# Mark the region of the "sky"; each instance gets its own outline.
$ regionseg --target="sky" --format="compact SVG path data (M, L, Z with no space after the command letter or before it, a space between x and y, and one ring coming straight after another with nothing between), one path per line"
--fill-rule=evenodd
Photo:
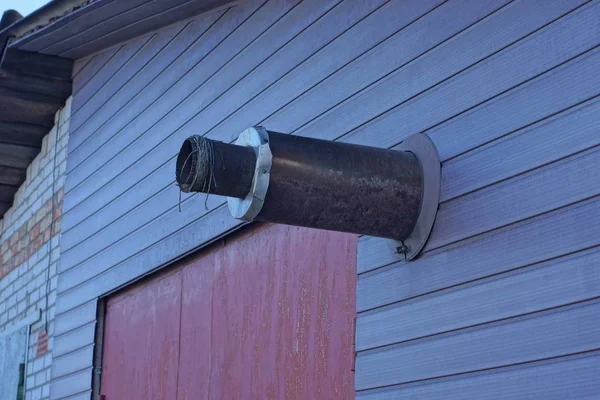
M51 1L49 0L0 0L0 14L5 11L9 9L15 9L24 16L25 16L36 10Z

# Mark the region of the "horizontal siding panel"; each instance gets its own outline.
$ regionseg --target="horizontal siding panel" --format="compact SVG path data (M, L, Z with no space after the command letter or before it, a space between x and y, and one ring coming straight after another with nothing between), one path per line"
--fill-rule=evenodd
M79 307L71 309L69 313L70 314L55 318L54 335L58 337L59 336L72 330L80 327L96 320L97 308L97 303L96 298L87 297L85 301L81 302ZM58 306L57 308L57 314L58 312Z
M449 121L438 128L426 132L435 143L442 159L466 153L465 157L445 162L442 171L443 185L441 197L445 199L482 187L550 161L546 159L535 158L540 164L532 164L528 159L530 153L536 154L538 149L569 141L569 136L555 131L552 136L552 127L557 127L562 122L557 120L564 117L568 123L574 123L573 115L581 115L589 120L576 121L584 132L577 132L578 126L570 126L566 129L574 135L582 134L584 145L580 147L577 139L568 143L565 149L555 148L556 159L594 145L597 135L589 133L596 123L590 111L594 112L598 101L595 97L600 93L600 80L594 78L600 61L600 49L596 49L535 80L497 99ZM357 268L359 273L401 260L394 252L398 245L396 241L364 236L358 245L366 251L358 251ZM467 166L464 160L471 160L469 150L488 141L500 138L534 122L543 115L551 115L583 101L591 97L590 101L549 120L541 121L536 127L524 129L516 140L508 139L501 150L492 144L485 153L488 159L484 159L478 155L473 156L480 164L470 162ZM424 250L430 250L450 241L447 237L436 232ZM522 153L525 164L506 162L506 158L496 157L502 153L509 157ZM490 180L488 166L494 164L498 170L512 170L512 173L500 173ZM437 230L451 230L453 235L462 234L460 230L438 223L433 227ZM529 129L538 132L535 145ZM551 137L545 137L547 128ZM525 150L518 146L528 146ZM460 184L453 179L461 179ZM533 91L539 95L532 96Z
M260 64L275 51L331 8L338 0L325 2L316 0L310 0L301 3L288 12L287 7L270 11L268 19L260 10L251 19L262 20L259 25L250 20L246 25L267 30L263 32L251 32L261 36L251 42L252 36L246 37L242 43L238 37L235 43L224 43L221 51L214 52L195 69L204 76L198 77L198 72L186 75L154 104L137 116L136 129L125 130L116 135L105 145L93 153L82 166L72 171L71 185L80 185L72 189L72 198L83 198L100 185L107 184L121 172L130 169L126 174L129 179L136 181L141 178L130 175L155 168L166 159L165 155L175 155L180 146L180 142L188 136L198 133L199 124L189 125L186 132L180 130L197 112L212 103L240 79ZM373 6L357 7L357 13L349 18L350 23L355 18L359 19ZM248 42L239 54L231 54L231 59L227 54L246 42ZM327 27L329 32L336 33L337 25ZM265 7L276 4L278 2L268 2ZM377 1L362 4L377 5ZM158 152L159 164L155 160ZM90 185L90 180L94 180L94 185ZM326 36L321 32L320 37Z
M152 199L152 202L158 206L152 207L148 213L148 211L140 215L140 219L135 221L133 228L131 223L124 228L126 229L119 229L118 231L121 236L116 236L119 238L138 227L156 217L169 208L175 205L171 202L157 201L157 199ZM154 179L146 181L142 190L146 191L151 187L169 185L172 180L172 167L170 165L161 167L160 175L153 171ZM338 18L340 14L344 15L348 14L347 10L343 7L339 6L322 19L327 23L323 24L319 24L318 29L316 32L320 38L325 35L320 30L320 29L331 25L331 21L327 19L330 14L336 18ZM378 3L369 3L369 8L355 7L352 9L353 14L355 11L357 15L350 14L349 21L348 23L352 23L356 19L360 19L361 16L369 12L372 7ZM155 159L161 160L164 159L164 151L161 146L160 148L155 148L147 157L144 162L149 163L156 162ZM117 209L117 204L109 204L110 211L115 213L128 211L127 209L137 205L134 203L133 205L128 203L126 208L122 205L126 204L120 201ZM101 248L99 246L106 242L106 240L99 240L98 237L94 237L85 244L89 247ZM97 223L102 219L95 218L85 222L85 224L88 227L96 221L97 230L85 230L91 234L103 227ZM168 139L174 147L172 150L173 156L175 152L175 146L179 148L179 143L182 138L177 137ZM131 152L133 157L142 150L137 144L136 146L130 147L128 151ZM133 173L142 173L145 169L144 165L140 166L138 163ZM168 198L164 190L171 192L173 188L166 188L158 195L163 198ZM115 236L104 231L101 236L105 237L109 237L114 240ZM134 200L138 202L146 197L137 195ZM129 180L134 178L123 176L121 176L117 179L124 180ZM116 232L117 230L116 226L112 226L109 230ZM85 236L75 235L80 240L85 239ZM103 208L100 212L105 214L109 212ZM305 32L306 33L312 32L312 27ZM308 46L307 51L312 51L312 47ZM161 133L163 130L158 129L155 133ZM144 138L144 142L149 138L145 134ZM175 199L177 194L174 194L170 199ZM281 62L285 64L285 63L289 62L282 59ZM73 244L69 243L68 248L73 247ZM328 29L335 33L337 31L330 28ZM197 105L197 102L191 102L192 105ZM188 132L185 136L192 133L194 132ZM86 250L83 254L89 254ZM126 196L130 198L134 196ZM342 28L346 26L343 24ZM79 231L82 231L82 227ZM103 219L105 221L108 219Z
M600 152L595 150L559 163L489 188L441 206L436 226L427 247L431 249L554 209L599 194L600 190L600 180L597 179L594 166L600 164ZM495 164L489 163L484 168L490 176L494 165L501 171L513 168L513 175L521 172L520 168L527 169L527 163L545 163L563 156L563 152L572 152L572 145L556 146L562 139L580 148L589 147L589 143L598 142L600 138L595 133L597 124L593 115L587 118L574 112L573 120L564 121L555 129L549 127L550 123L544 125L538 134L545 144L533 146L519 144L525 140L520 136L516 137L515 143L507 146L516 150L506 151L507 156ZM73 251L63 251L61 262L61 270L66 270L80 263L106 248L111 238L115 240L136 229L139 223L149 221L157 209L163 209L165 204L170 204L176 198L178 189L171 184L166 190L153 197L149 201L103 229L102 235L92 236L90 240L85 240ZM589 122L590 128L578 125L572 122L577 121L582 124ZM527 159L527 162L511 162L516 158ZM537 143L541 141L534 137L526 143ZM107 220L96 216L95 220L99 223ZM567 185L556 185L557 181L570 183ZM541 160L536 155L541 153L546 158ZM488 211L492 208L497 209L493 214ZM493 158L492 153L483 158ZM558 137L554 140L552 132ZM370 252L379 250L370 248ZM512 142L512 137L505 142ZM506 177L501 176L495 180Z
M56 379L66 375L68 375L92 366L94 350L94 346L93 343L83 348L61 356L56 357L53 353L52 366L52 379Z
M125 62L121 58L122 67L117 74L115 74L100 88L83 101L77 94L73 100L77 103L75 111L72 108L71 120L74 127L73 131L80 126L86 121L108 101L125 85L139 73L147 63L154 59L159 52L184 28L180 26L176 26L161 32L151 35L138 52ZM82 143L84 135L77 135L78 139L77 143Z
M423 29L433 14L438 14L440 1L407 2L392 0L371 14L323 48L316 47L314 54L276 80L269 80L259 93L244 96L242 103L238 100L237 108L230 109L230 115L223 113L221 117L212 120L206 131L207 137L228 141L234 140L239 133L248 126L256 124L267 116L291 101L308 89L340 70L347 71L344 75L355 85L369 84L369 76L379 74L380 70L395 62L395 58L410 57L413 51L418 51L419 45L413 50L410 42L401 46L398 42L399 33L413 26ZM369 58L372 62L372 68L362 68L363 75L358 79L354 79L348 66L358 59ZM372 49L384 47L391 41L398 46L393 54L387 54L386 64L372 54ZM298 37L289 47L276 55L277 59L289 57L286 53L295 52L296 47L305 45L297 42L304 38ZM457 23L467 23L471 16L470 10L463 15L467 21ZM268 122L269 129L276 130L280 128ZM321 102L322 96L313 96L315 102ZM255 71L263 75L269 76L269 71ZM410 36L402 34L403 40L410 40ZM475 15L482 7L477 6L473 12ZM304 118L299 112L295 118ZM329 92L327 96L333 96L335 92ZM280 130L286 134L289 130ZM200 119L200 114L194 119ZM422 45L427 46L429 41ZM436 41L437 36L431 40Z
M113 266L145 249L160 240L176 232L184 226L198 219L204 218L224 203L222 198L215 196L198 196L189 196L188 200L181 203L181 213L178 207L174 207L168 212L121 240L115 242L108 248L96 254L90 254L80 262L68 264L69 260L75 260L75 256L67 253L61 258L59 268L61 275L57 285L59 294L64 291L92 277L100 272Z
M73 79L72 89L72 93L77 93L88 84L103 67L114 55L119 49L119 46L115 48L109 49L93 56L89 63L87 63L80 73Z
M50 383L50 392L52 400L57 400L69 398L69 396L78 395L73 398L77 398L86 394L89 396L89 391L92 380L92 368L88 368L86 369L58 379L53 379Z
M491 83L483 85L472 94L464 87L485 81L475 80L466 73L457 74L463 70L481 73L483 65L498 75L496 80L507 79L499 83L508 84L508 78L502 74L505 62L511 62L506 55L510 52L502 51L509 43L516 42L549 23L562 14L580 5L584 1L559 1L550 3L542 2L515 2L486 18L442 45L425 54L325 113L313 122L300 130L297 134L332 140L353 132L344 141L382 147L392 147L409 134L418 132L442 121L435 121L440 113L461 112L463 103L473 100L475 95L492 87ZM440 88L448 87L448 82L454 82L450 99L444 98L444 106L438 110L430 105L446 92L440 93ZM528 53L520 68L521 74L509 75L517 84L528 68L540 68L542 60L526 64L525 59L531 60ZM409 104L412 111L419 105L418 116L404 117L399 122L396 118ZM545 56L552 58L557 64L563 53L551 52ZM383 123L391 120L393 115L394 123L387 126L385 132L380 132L379 128ZM533 47L541 45L540 40L529 39L523 43L532 43ZM378 127L373 122L363 125L383 114L377 121ZM537 35L533 37L549 39L549 35ZM489 57L500 50L501 57ZM580 41L587 42L585 38L579 36ZM522 44L512 48L523 49ZM353 131L361 125L361 131ZM516 56L514 49L510 57ZM458 91L454 85L462 86ZM576 42L571 50L576 50ZM505 84L504 90L511 88ZM400 103L404 106L395 109ZM465 96L456 96L462 92Z
M103 67L89 84L82 88L77 94L71 110L72 115L76 113L80 107L80 106L84 104L102 88L115 74L119 74L124 65L144 46L149 39L149 37L143 37L135 40L120 47Z
M109 203L70 228L67 234L63 233L61 240L61 269L74 264L68 258L72 257L81 260L91 256L101 249L152 221L168 210L174 207L178 200L180 190L171 180L174 173L173 164L170 160L153 171L142 180L128 189L120 195L110 199ZM164 188L156 194L153 186L155 181L168 182ZM71 249L79 245L78 255L71 255ZM182 194L182 202L188 201L190 194ZM112 240L100 240L100 235Z
M460 0L447 2L398 32L352 62L323 79L322 75L309 81L311 70L310 65L290 78L290 82L285 84L291 88L283 91L277 87L278 95L271 94L272 90L265 92L263 100L255 99L241 111L233 115L223 124L215 130L213 137L225 136L239 130L240 125L236 125L248 120L247 114L260 115L263 119L262 124L277 132L294 133L309 122L341 102L391 73L404 67L417 58L428 52L436 53L436 46L444 46L444 42L481 19L503 7L509 1L482 1L474 2ZM332 62L329 51L324 51L321 57ZM393 18L394 14L388 14L386 18ZM503 13L499 13L497 18L502 18ZM298 98L294 98L298 93L302 93ZM404 5L416 3L404 2ZM343 48L336 52L343 53ZM272 114L272 110L279 110Z
M84 147L73 150L73 156L76 163L70 172L73 179L68 189L74 197L81 188L77 187L87 176L96 172L107 161L112 159L143 133L165 118L178 105L241 51L249 45L273 23L292 8L297 1L280 0L275 2L267 2L263 5L256 1L250 1L232 9L203 35L207 40L195 40L194 45L184 50L182 44L177 41L172 42L174 47L169 51L178 52L176 60L150 82L145 82L139 90L127 93L130 99L110 120L106 122L107 113L97 116L105 122ZM116 176L113 171L107 178L100 180L98 184L104 184ZM78 159L82 153L83 159ZM85 159L85 164L79 165Z
M87 65L91 62L94 57L93 55L85 57L75 60L74 59L72 74L72 78L74 78L82 72Z
M441 201L446 201L535 168L598 145L600 141L598 130L600 123L598 116L600 112L600 99L595 99L590 102L544 121L474 151L445 163L442 181Z
M163 48L125 85L117 90L108 103L103 104L99 110L91 115L89 119L79 121L80 125L75 125L71 128L75 136L69 141L70 155L74 161L68 168L69 172L83 161L87 156L91 154L90 150L99 147L109 138L129 121L126 117L132 118L145 107L153 100L157 93L165 92L180 76L181 69L188 70L207 54L234 28L241 18L245 18L254 11L257 6L256 2L251 2L247 6L226 11L220 20L216 14L212 18L206 17L173 28L178 29L174 39ZM80 139L74 140L81 128L85 131L85 135ZM89 142L88 146L78 150L84 142ZM80 151L83 151L83 158L77 158ZM143 90L148 96L139 95ZM163 36L166 32L159 32L158 35ZM131 109L133 113L125 114ZM120 120L126 118L125 124Z
M526 174L483 189L452 201L441 204L431 236L425 248L426 253L448 244L528 218L599 194L600 182L597 178L596 167L600 161L600 152L595 147L586 152L532 171ZM559 159L576 151L600 144L600 137L596 134L598 125L596 116L576 120L583 126L573 124L557 130L548 126L542 126L531 141L525 144L523 136L516 139L507 151L500 152L507 155L501 159L493 152L487 154L489 161L465 166L467 176L480 174L480 170L486 170L488 175L497 174L496 181L506 177L501 174L511 170L515 175L523 171ZM359 242L357 269L360 274L398 261L400 257L393 251L398 245L396 241L363 236ZM589 109L597 113L597 103ZM533 160L533 167L528 165ZM498 171L493 171L495 164Z
M572 399L583 400L596 400L600 391L600 381L597 377L597 372L600 368L600 354L596 352L587 355L564 358L512 367L487 371L479 373L455 376L444 379L369 391L357 393L357 400L393 400L400 399L423 400L490 400L494 399L511 400L533 399L556 400Z
M95 320L74 330L69 331L60 335L55 335L52 350L53 357L57 357L66 354L94 343L96 325Z
M280 73L294 67L298 57L307 57L315 51L314 46L320 45L339 34L350 25L355 23L378 6L377 2L367 2L358 7L353 2L345 2L333 9L294 39L288 45L294 47L280 56L278 51L271 59L247 76L251 76L260 69L264 80L274 80ZM152 164L165 159L165 153L170 152L174 156L184 138L194 133L200 122L186 124L187 131L178 131L144 156L143 160L132 166L133 170L125 172L124 176L118 177L119 180L135 180L135 177L129 177L131 173L139 174ZM169 125L171 119L166 119L143 135L143 143L135 142L118 157L125 159L132 159L144 153L146 147L150 148L153 140L159 142L164 139L166 127L162 128L162 123ZM170 183L173 177L172 160L168 166L161 167L160 175L154 171L152 180L147 180L142 190L146 191L153 187L161 192L157 195L165 199L165 190L170 192L173 187L164 189L164 185ZM175 117L181 118L180 113L193 114L204 101L200 96L207 96L206 92L220 93L216 90L211 90L210 80L203 89L190 97ZM232 96L242 99L246 99L251 81L253 86L262 82L255 76L241 89L234 90L235 94L226 98L220 97L217 103L211 103L220 105L237 102ZM158 207L152 207L150 212L140 218L146 222L156 217L174 205L172 201L162 202L153 201ZM235 74L227 72L227 67L238 65L236 61L222 69L214 78L217 86L230 81ZM123 213L137 205L145 197L135 196L136 203L120 203L117 210L115 203L107 205L114 212ZM86 230L88 236L102 228L100 219L94 218L87 226L96 221L96 229ZM88 245L95 246L106 242L97 238L89 239ZM255 45L261 45L262 41L274 42L266 34L257 41ZM250 47L242 54L252 54L256 57L260 55ZM334 23L343 16L347 19L345 23ZM119 231L123 236L132 230L127 229ZM289 13L290 18L297 18L297 13ZM206 114L202 120L212 120ZM284 26L289 28L289 24L282 20ZM275 66L281 72L274 73ZM238 82L234 88L238 88L242 82ZM273 34L281 36L276 29ZM103 232L101 236L106 236L109 232ZM243 59L238 61L246 65ZM80 241L86 237L79 236ZM104 209L98 212L107 213ZM336 25L336 30L330 27ZM244 94L238 91L244 89ZM170 199L176 199L176 194ZM300 8L294 11L301 12ZM105 166L110 167L112 162ZM290 52L294 54L292 58Z
M438 4L440 0L428 0L420 2L418 7L407 7L407 3L396 1L375 1L358 3L350 1L344 1L269 57L230 89L224 92L217 102L213 102L199 112L191 111L192 118L161 146L167 147L174 156L181 140L190 134L195 126L203 125L203 134L225 141L229 141L247 127L233 132L229 131L220 135L207 134L214 127L244 105L284 79L288 80L290 75L298 88L304 85L294 78L313 79L315 75L325 75L333 68L337 68L349 59L356 57L397 29L417 18ZM371 29L369 37L364 34L366 26L378 26L377 30ZM256 113L252 119L254 124L260 119ZM322 55L324 51L330 56L325 59ZM307 64L313 67L309 69L302 68ZM294 93L287 90L282 90L288 95ZM343 42L345 51L340 52ZM388 17L395 14L395 20Z
M368 236L363 236L359 238L357 254L357 273L360 274L403 260L405 258L395 250L399 245L399 241ZM424 254L420 254L419 258L424 257Z
M600 303L595 301L581 305L557 309L552 311L514 319L444 335L420 342L410 342L406 344L383 348L373 351L358 353L356 361L356 389L360 390L480 370L561 356L593 350L600 348L600 325L597 321L600 317Z
M600 94L600 81L597 77L597 71L600 60L600 49L595 49L576 58L479 106L427 131L426 132L436 144L440 157L444 161L457 156L501 137L589 99Z
M371 104L374 110L383 115L369 122L363 119L360 126L356 125L351 133L343 138L344 142L390 147L399 143L403 137L422 131L474 106L546 71L596 46L600 41L600 25L596 23L600 7L600 3L593 2L574 11L466 70L404 103L398 105L397 100L405 97L402 93L413 80L408 80L404 83L393 80L383 80L378 90L372 90L360 97L361 103ZM538 3L545 6L538 12L543 15L552 11L556 17L556 11L551 5L571 4L574 2ZM541 17L529 15L518 20L531 23ZM389 93L389 88L393 88L400 93ZM569 35L569 40L563 40L565 35ZM387 91L385 97L380 90ZM494 30L494 37L498 36Z
M59 295L57 301L57 321L67 320L71 318L71 314L80 308L73 308L84 302L95 298L95 293L102 295L143 276L170 262L171 262L207 245L222 236L240 227L244 223L231 217L226 206L222 206L203 218L194 221L190 221L180 230L169 236L160 236L160 241L109 269L102 271L97 271L99 274L70 290Z
M360 277L357 283L357 309L361 311L404 300L467 282L588 248L600 245L600 198L595 198L530 219L427 254L409 263L399 262ZM359 252L364 250L359 247Z
M465 0L406 2L397 0L372 2L275 0L266 2L250 0L224 11L174 26L96 56L78 66L67 181L57 299L54 377L76 377L91 364L97 299L136 280L242 226L231 217L221 197L184 194L181 213L177 205L178 189L173 183L173 158L183 137L198 133L229 142L245 127L261 122L268 128L288 133L386 147L397 145L407 134L426 131L437 145L443 160L443 201L432 236L423 255L409 264L393 254L397 242L362 236L358 254L357 389L391 386L358 394L368 398L517 398L517 387L533 396L567 392L568 381L553 392L544 385L561 365L582 368L581 384L570 392L586 396L591 388L588 365L570 353L597 349L599 303L600 277L593 267L600 252L600 188L593 174L600 159L594 133L599 91L597 76L600 3L582 0L538 1L483 1L468 5ZM89 390L91 373L85 387L58 386L57 399ZM515 371L538 371L538 392ZM557 356L562 363L536 360ZM500 384L501 375L515 386Z
M100 221L114 220L114 218L93 218L86 221L85 225L88 226L96 221L96 225L98 226ZM146 220L146 221L152 218L153 216L158 214L159 208L152 208L152 211L144 215ZM172 179L172 171L165 167L160 169L164 171L163 172L164 179ZM385 15L387 16L394 15L389 13L390 10L385 10L383 8L372 15L373 19L377 15ZM144 187L140 190L148 190L148 184L152 184L156 185L156 182L161 182L162 177L161 179L156 176L153 180L144 185ZM100 244L105 242L104 240L100 240L96 237L90 241L90 246L96 246L96 248ZM162 148L158 148L153 151L160 154L159 157L163 157L163 152ZM123 206L124 202L120 202L118 210L128 209ZM112 204L108 206L113 208L113 210L117 210L116 204ZM367 26L378 25L382 25L374 23L378 21L373 21ZM163 191L159 196L165 198L164 190L169 190L169 188L163 190ZM140 225L136 219L135 227L131 229L136 229ZM181 138L177 138L178 140L176 144L173 140L174 146L178 145ZM145 198L145 196L135 196L139 200ZM94 196L95 199L102 199L104 196ZM79 235L74 235L72 236L78 239L83 237ZM107 214L106 210L102 208L101 212ZM118 228L114 227L110 230L114 232ZM169 204L162 202L159 204L163 204L163 209L165 204ZM194 132L190 132L183 136L186 136ZM122 176L117 179L126 179ZM69 243L69 248L74 245ZM83 232L83 227L79 230ZM85 232L89 232L87 228ZM134 150L139 151L137 148ZM351 39L351 37L345 39ZM154 203L158 203L155 200ZM94 230L90 231L94 233ZM352 47L350 46L344 46L347 47ZM340 57L335 57L336 59ZM383 13L384 10L386 13ZM140 167L142 170L144 169ZM132 197L132 195L128 197ZM141 210L139 213L141 214ZM98 229L101 227L100 225Z
M458 287L445 291L407 301L359 315L356 326L356 349L360 351L376 347L412 340L418 338L552 308L593 298L600 297L600 267L600 249L595 249L563 257L545 263Z
M544 213L600 194L600 180L598 176L597 166L600 165L600 149L596 148L554 163L501 183L489 187L441 205L432 234L426 248L435 248ZM537 150L543 149L548 142L536 140L507 153L502 162L506 165L520 165L525 169L528 163L517 158L528 158L533 159L538 155ZM561 149L560 139L552 144L551 149ZM596 128L593 134L600 143L600 138ZM565 130L561 133L568 136L572 130ZM519 154L519 148L529 155ZM485 169L491 162L479 169ZM573 140L579 140L574 134Z

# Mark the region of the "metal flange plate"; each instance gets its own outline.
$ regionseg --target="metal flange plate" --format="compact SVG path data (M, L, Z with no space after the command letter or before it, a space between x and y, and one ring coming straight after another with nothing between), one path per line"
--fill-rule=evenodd
M249 222L253 221L261 210L268 190L272 160L272 155L270 150L268 133L265 128L257 126L246 129L239 136L234 143L241 146L247 146L252 147L255 151L257 159L252 186L250 191L247 196L243 199L232 197L227 197L228 206L229 210L233 217Z
M420 163L423 177L423 197L418 217L414 228L410 235L401 243L404 245L406 260L412 260L417 256L426 244L434 224L439 204L441 183L441 168L439 156L434 143L426 134L419 133L408 137L399 145L400 150L411 152L416 156Z

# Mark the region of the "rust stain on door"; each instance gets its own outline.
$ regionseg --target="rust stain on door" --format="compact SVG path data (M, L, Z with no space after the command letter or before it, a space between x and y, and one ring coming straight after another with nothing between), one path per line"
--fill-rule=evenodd
M167 350L161 364L168 365L168 371L155 365L146 365L151 369L159 368L155 376L168 388L161 391L166 397L142 397L156 399L171 399L171 368L175 368L178 374L175 385L178 399L349 399L354 397L353 349L355 298L356 239L354 235L278 225L262 225L228 242L226 246L201 253L185 262L175 273L167 277L175 287L179 278L180 294L165 293L166 299L157 310L170 307L171 313L143 313L150 326L156 321L168 336L154 335ZM111 334L108 330L118 330L117 336L126 338L117 342L119 351L130 353L124 344L128 340L133 340L134 335L125 331L138 326L129 322L117 328L114 316L110 327L110 305L107 317L107 340ZM125 377L128 373L129 356L117 355ZM178 341L179 350L173 367L172 340ZM114 363L111 352L105 351L105 363ZM115 311L122 322L130 318L122 311ZM131 387L125 392L129 396L138 387ZM162 286L150 281L149 285Z

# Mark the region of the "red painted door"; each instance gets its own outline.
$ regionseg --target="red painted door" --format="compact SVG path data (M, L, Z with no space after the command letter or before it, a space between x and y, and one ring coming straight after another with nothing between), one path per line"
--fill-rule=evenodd
M107 302L103 364L102 390L107 400L124 399L349 399L354 397L353 350L353 321L355 313L355 271L356 237L352 235L279 225L262 225L228 240L225 246L215 246L185 260L172 271L117 294Z

